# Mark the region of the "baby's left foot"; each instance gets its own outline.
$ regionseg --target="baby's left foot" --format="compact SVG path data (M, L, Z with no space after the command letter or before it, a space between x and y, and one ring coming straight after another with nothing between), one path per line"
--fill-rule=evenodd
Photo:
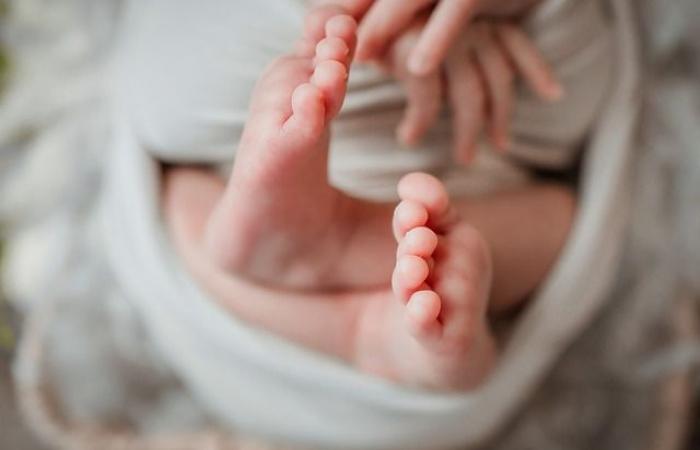
M388 225L391 215L391 206L367 202L353 198L330 185L328 177L329 138L332 120L338 113L345 97L348 73L354 47L356 24L354 19L332 9L320 9L309 17L306 32L297 52L278 58L266 71L257 84L252 96L249 116L236 155L233 171L226 190L209 218L204 238L207 252L215 263L229 272L265 284L279 287L319 291L375 288L387 284L391 272L393 242Z
M402 201L395 210L394 231L398 241L397 261L392 281L395 300L369 302L361 315L357 331L356 357L358 365L365 370L409 384L436 389L472 389L485 379L493 367L496 357L496 347L488 325L486 315L492 277L492 263L489 249L480 233L457 218L451 210L447 194L441 182L429 175L414 173L405 177L398 186Z

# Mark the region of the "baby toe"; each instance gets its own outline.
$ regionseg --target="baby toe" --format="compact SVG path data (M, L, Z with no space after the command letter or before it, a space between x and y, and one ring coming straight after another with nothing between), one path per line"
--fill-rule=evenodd
M401 257L405 255L414 255L428 260L436 249L438 242L438 237L430 228L424 227L418 227L409 230L399 244L397 252L397 257Z
M433 176L425 173L416 172L404 176L399 183L398 188L399 197L403 200L410 200L424 206L429 213L432 219L436 219L440 218L446 214L449 208L449 197L445 188L442 182Z
M408 299L412 293L421 288L425 285L425 280L428 278L430 271L429 265L424 259L414 255L407 255L398 259L392 278L392 287L396 295L404 301Z
M318 63L311 78L311 83L318 87L323 94L326 107L326 114L330 117L334 116L339 112L345 97L347 81L347 68L340 62L333 60L326 60Z
M439 295L435 292L431 290L420 290L411 295L406 306L407 310L407 317L409 324L411 330L415 336L425 336L425 333L439 325L437 322L442 307L442 303Z
M323 95L319 88L310 83L306 83L297 87L293 92L291 101L292 107L292 114L283 125L282 129L286 138L296 141L298 145L312 144L322 135L325 125L325 107L323 99Z
M357 23L353 17L345 14L339 14L328 20L325 26L325 34L329 37L336 37L344 40L351 52L353 52L355 48L357 39Z
M315 43L318 42L326 36L326 29L329 21L336 17L343 15L344 10L340 7L336 5L323 5L313 8L307 15L304 22L304 30L303 32L304 38L309 40Z
M401 241L408 231L415 228L423 226L428 222L428 212L422 205L416 202L408 200L406 200L399 203L395 209L392 224L394 235L397 241Z
M340 38L336 37L327 37L318 43L315 49L315 58L317 64L323 61L330 60L338 61L339 62L346 66L348 62L348 58L350 50L346 42Z

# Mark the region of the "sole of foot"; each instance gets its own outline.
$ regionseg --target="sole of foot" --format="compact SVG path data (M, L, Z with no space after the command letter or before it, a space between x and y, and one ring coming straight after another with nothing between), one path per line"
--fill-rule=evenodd
M395 267L392 278L393 299L384 305L369 305L361 320L358 333L358 362L365 370L417 386L444 390L473 389L483 381L493 368L496 357L496 345L489 328L486 315L492 280L492 261L487 243L478 231L461 220L451 208L447 192L440 181L428 174L414 173L403 178L398 187L401 201L394 211L393 229L398 245Z
M208 221L204 242L207 252L220 267L253 280L286 288L316 289L335 288L365 288L388 282L391 266L390 258L386 256L386 269L362 270L346 255L360 255L376 262L381 251L376 244L377 240L385 242L384 248L390 248L391 237L388 232L367 233L361 222L382 208L349 197L331 186L327 174L330 124L341 108L346 92L349 67L355 47L357 25L353 18L330 7L316 9L308 18L303 39L297 44L297 52L280 58L271 64L259 81L253 93L249 117L236 155L234 168L226 189Z

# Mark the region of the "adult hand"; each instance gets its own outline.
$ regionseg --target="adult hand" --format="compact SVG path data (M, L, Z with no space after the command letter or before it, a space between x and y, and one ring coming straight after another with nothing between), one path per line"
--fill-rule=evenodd
M350 0L334 0L352 13L361 23L359 31L359 41L357 55L358 61L380 59L390 44L420 16L429 13L429 18L407 62L408 69L416 75L425 75L436 70L445 59L450 48L458 37L476 16L487 15L512 15L524 12L539 0Z
M476 144L485 128L495 148L505 151L510 147L510 123L514 98L513 83L517 77L522 77L534 93L547 102L557 100L562 94L562 89L542 56L526 34L513 24L488 20L478 21L458 37L455 45L451 48L441 69L418 77L406 67L407 61L415 47L420 41L427 18L416 22L390 45L386 60L394 76L403 84L407 98L407 108L403 119L397 130L397 138L407 146L418 142L434 122L442 108L443 98L447 97L451 107L454 133L454 157L465 164L471 161L475 153Z

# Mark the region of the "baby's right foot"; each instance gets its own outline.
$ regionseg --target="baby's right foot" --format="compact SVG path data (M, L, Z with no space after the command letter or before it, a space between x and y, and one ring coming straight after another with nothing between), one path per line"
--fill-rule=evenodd
M350 16L339 14L331 8L323 8L311 15L297 53L280 58L270 66L257 85L251 102L250 115L236 156L234 169L226 191L209 220L204 242L209 254L227 270L270 284L296 288L359 288L387 284L391 271L392 239L387 225L391 216L390 208L373 205L350 198L328 184L327 172L330 122L339 111L345 96L349 66L355 43L356 22Z
M414 173L405 177L398 186L402 201L396 209L394 229L398 242L397 260L392 282L393 296L367 303L360 315L356 337L356 362L362 369L408 384L436 389L473 389L486 378L495 364L496 346L488 324L486 314L492 280L492 265L489 247L479 232L457 218L450 206L443 184L428 174Z

